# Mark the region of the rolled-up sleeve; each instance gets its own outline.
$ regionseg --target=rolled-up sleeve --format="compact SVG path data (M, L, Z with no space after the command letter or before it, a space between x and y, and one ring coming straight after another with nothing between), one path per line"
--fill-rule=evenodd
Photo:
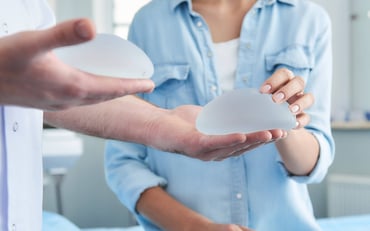
M105 174L108 185L122 203L132 212L136 213L136 204L139 199L142 192L151 187L160 186L165 186L167 183L165 179L154 174L149 168L145 161L146 155L146 147L143 145L133 143L110 140L106 142L105 155Z

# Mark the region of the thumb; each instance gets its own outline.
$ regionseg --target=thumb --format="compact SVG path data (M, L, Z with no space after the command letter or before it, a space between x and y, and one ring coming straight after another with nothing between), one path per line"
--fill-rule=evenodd
M42 44L42 50L50 50L59 47L78 44L88 41L94 38L96 34L95 27L92 22L88 19L75 19L63 22L51 28L41 31L38 37L39 41L38 44Z

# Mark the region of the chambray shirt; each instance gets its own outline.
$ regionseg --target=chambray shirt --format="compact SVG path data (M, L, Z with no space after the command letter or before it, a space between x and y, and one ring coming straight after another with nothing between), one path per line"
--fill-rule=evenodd
M220 162L205 162L176 154L163 152L140 144L114 141L108 141L106 147L106 176L108 184L123 204L135 213L140 224L148 230L161 230L153 223L134 210L141 193L148 188L160 185L177 200L193 210L218 223L233 223L243 225L258 231L307 231L320 230L315 220L306 184L320 182L324 177L334 157L334 145L330 125L330 112L332 69L331 48L331 25L327 13L319 6L306 0L258 0L250 11L245 15L241 30L237 70L234 88L258 87L278 68L286 67L306 80L306 92L311 92L315 98L315 104L306 111L312 118L306 129L314 135L320 144L320 157L314 169L308 176L292 176L287 171L274 144L268 144L238 157L230 158ZM193 104L204 105L222 93L214 64L211 35L205 20L197 13L192 11L191 0L153 0L136 14L129 33L129 38L146 52L155 65L155 72L152 78L156 85L154 92L150 94L140 95L145 99L161 107L170 109L183 104Z
M42 111L34 109L12 106L0 105L0 230L3 231L40 231L42 220L42 159L41 155L42 121ZM0 37L26 30L30 30L41 29L49 27L55 23L53 13L44 0L0 0Z

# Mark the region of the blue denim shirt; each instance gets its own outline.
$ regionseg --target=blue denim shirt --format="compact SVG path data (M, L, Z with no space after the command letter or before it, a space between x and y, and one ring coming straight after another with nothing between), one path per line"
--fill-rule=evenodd
M233 157L221 162L206 162L171 153L162 152L139 144L114 141L108 141L106 148L106 176L109 185L124 205L135 213L140 223L148 230L160 230L150 221L136 212L135 207L141 193L148 188L160 185L170 194L188 207L219 223L234 223L246 226L259 231L289 231L293 230L306 231L320 230L315 220L306 184L322 181L334 157L334 144L331 133L330 122L330 108L332 71L331 48L331 25L327 13L317 5L305 0L259 0L244 18L240 36L240 46L235 84L234 88L258 87L278 68L286 67L306 80L306 92L311 92L315 97L315 103L307 112L311 117L311 121L306 127L317 139L320 145L320 156L315 168L309 176L299 177L290 175L285 168L274 144L266 145L239 157ZM155 91L150 94L141 95L144 99L164 108L172 108L185 104L194 104L203 105L222 93L215 69L210 31L204 19L197 13L192 11L191 0L153 0L136 14L128 37L147 53L155 65L155 72L152 78L156 85Z

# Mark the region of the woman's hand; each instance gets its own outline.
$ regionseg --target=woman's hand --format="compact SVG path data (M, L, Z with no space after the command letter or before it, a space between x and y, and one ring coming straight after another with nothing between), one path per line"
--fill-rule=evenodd
M276 70L274 74L263 83L260 89L260 93L272 94L273 101L277 103L281 103L285 101L289 103L289 108L292 113L296 115L297 123L297 128L301 128L308 124L310 120L310 118L308 114L303 111L310 107L314 102L314 98L312 94L304 92L305 88L305 82L302 77L294 76L293 72L285 68Z

